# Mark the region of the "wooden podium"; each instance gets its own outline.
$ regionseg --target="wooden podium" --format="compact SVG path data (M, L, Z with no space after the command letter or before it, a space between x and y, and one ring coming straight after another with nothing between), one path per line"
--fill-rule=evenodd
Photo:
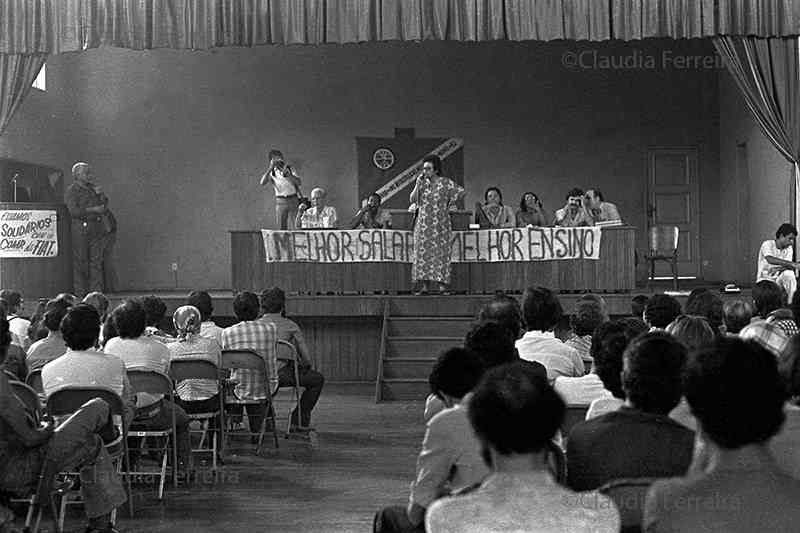
M28 302L40 298L51 298L62 292L69 292L73 291L71 235L71 221L65 204L47 203L0 203L0 210L44 210L57 211L57 221L58 252L54 258L0 258L0 288L18 290Z

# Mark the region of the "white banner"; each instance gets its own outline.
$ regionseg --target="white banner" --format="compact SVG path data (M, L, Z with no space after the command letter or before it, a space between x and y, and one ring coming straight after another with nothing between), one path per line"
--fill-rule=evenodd
M48 210L0 210L0 257L7 258L45 258L56 257L58 253L57 212Z
M526 227L491 230L453 231L451 243L451 258L454 263L599 259L601 227L543 228ZM376 230L307 230L285 231L262 230L267 262L303 262L326 263L369 262L412 262L414 253L413 233L409 231Z
M411 183L422 170L423 161L420 159L409 167L404 170L378 189L376 192L381 196L382 201L386 201ZM428 155L436 155L443 159L454 153L464 145L463 139L457 138L450 138L430 152Z

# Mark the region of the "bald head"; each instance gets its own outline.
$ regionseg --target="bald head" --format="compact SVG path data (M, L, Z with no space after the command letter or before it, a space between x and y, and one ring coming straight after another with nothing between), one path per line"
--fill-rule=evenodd
M72 167L72 175L74 180L81 181L87 181L90 173L90 164L83 162L76 162Z

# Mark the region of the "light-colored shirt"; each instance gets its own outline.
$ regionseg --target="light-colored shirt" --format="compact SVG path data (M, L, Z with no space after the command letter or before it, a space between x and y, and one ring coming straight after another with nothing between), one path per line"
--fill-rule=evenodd
M212 321L206 321L201 323L200 333L198 334L202 337L209 338L216 340L221 349L222 343L222 335L223 329L217 325Z
M62 335L58 332L50 331L48 336L32 344L28 350L26 361L29 371L41 368L46 364L66 353L67 347Z
M221 364L221 349L216 340L195 335L190 335L185 339L181 339L168 345L169 352L171 361L178 360L204 360L212 362L219 368ZM209 399L218 393L218 381L206 379L186 379L176 384L176 393L180 399L186 401L199 401Z
M793 246L790 245L783 249L778 249L775 239L763 241L759 250L758 257L758 264L756 278L757 281L766 280L774 280L786 268L768 263L765 257L770 256L788 261L793 261Z
M568 346L574 348L583 361L585 366L590 368L594 358L590 355L592 335L579 336L575 335L563 342Z
M574 227L587 225L586 216L585 212L582 207L575 210L568 210L565 208L561 208L556 211L554 219L554 226Z
M426 508L435 500L443 495L472 486L481 481L490 472L480 456L480 444L472 429L467 415L467 411L470 395L468 394L461 403L438 413L428 423L421 450L417 459L416 478L411 484L409 503L409 508L415 504Z
M581 377L556 377L554 385L554 389L568 405L589 405L593 402L601 398L606 398L613 397L611 393L606 389L598 376L593 372Z
M497 472L490 475L479 488L469 493L436 501L426 513L425 528L428 533L508 533L515 532L560 533L569 532L616 533L620 526L619 514L614 504L609 498L593 492L581 493L574 492L558 484L548 472L539 471L523 472Z
M796 405L786 404L784 409L785 417L785 422L780 431L770 442L770 448L777 464L780 469L795 478L800 480L800 407Z
M320 210L318 207L311 207L305 210L300 217L300 227L306 229L323 228L336 228L337 224L337 214L335 208L332 206L328 205Z
M579 377L585 375L585 366L578 352L555 337L553 332L533 331L527 331L522 338L516 341L516 347L522 360L537 361L546 367L549 382L552 384L557 377Z
M617 208L616 205L610 202L601 202L598 208L589 209L593 223L615 221L621 221L621 217Z
M292 320L285 317L278 313L266 313L258 320L274 326L276 331L277 339L291 343L297 350L301 345L305 346L305 341L301 330L298 324ZM286 361L278 361L278 369L282 368L289 363Z
M285 197L295 195L297 194L297 190L292 180L290 180L288 176L294 176L294 172L285 172L276 168L274 168L271 172L270 176L276 197Z
M9 329L12 335L12 344L16 344L25 350L29 347L30 343L28 336L28 329L30 325L30 321L14 315L9 315L7 318L9 325Z
M613 396L599 398L591 402L585 418L587 420L618 410L624 405L625 401L624 399L617 398Z
M167 375L169 371L170 352L165 345L149 337L141 336L135 339L116 337L111 339L105 344L104 353L115 355L123 361L127 369L135 369L156 371ZM147 407L157 402L163 398L162 394L137 393L137 408Z

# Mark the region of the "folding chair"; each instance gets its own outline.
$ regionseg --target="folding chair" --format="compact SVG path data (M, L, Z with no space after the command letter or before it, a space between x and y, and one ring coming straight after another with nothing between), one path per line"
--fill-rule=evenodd
M43 394L42 372L41 368L30 371L26 379L26 384L34 390L38 394Z
M204 379L218 382L217 391L219 399L219 406L217 410L201 413L187 413L188 419L201 421L203 429L190 431L190 433L202 433L198 448L192 448L191 453L212 453L212 471L216 473L217 467L218 443L218 432L219 434L219 455L224 455L223 444L225 440L224 387L218 366L208 360L200 359L175 359L170 362L170 374L176 385L182 381L189 379ZM219 427L214 430L210 430L210 422L219 416ZM209 431L211 431L211 448L204 448L205 439Z
M163 499L163 494L170 448L170 440L172 444L172 474L173 488L177 488L177 473L178 469L177 450L177 438L175 414L174 408L172 412L171 427L163 430L136 428L137 420L133 420L128 431L128 438L135 437L143 439L142 444L146 443L146 438L164 438L164 443L161 464L159 472L158 499ZM127 369L127 375L132 388L137 393L164 394L174 405L173 383L169 376L156 371L140 369ZM129 475L152 475L153 471L130 471ZM141 449L148 449L142 445Z
M71 415L78 410L87 402L98 397L103 400L109 405L109 410L120 432L122 447L114 449L107 446L107 450L117 465L117 472L125 476L125 487L127 494L130 518L134 517L134 509L129 471L130 467L129 453L127 441L128 431L123 421L125 411L123 401L119 395L109 389L85 387L67 387L54 392L48 397L47 406L47 412L53 418ZM70 502L70 496L75 495L75 492L67 492L62 497L58 520L58 531L63 533L66 505L80 503L80 500ZM116 519L116 508L112 513L112 523ZM65 474L74 474L69 471Z
M585 420L586 414L590 406L586 404L571 404L566 406L566 412L560 428L563 439L566 441L573 426Z
M300 421L300 389L302 388L299 383L299 357L295 346L287 341L277 340L277 353L276 357L278 361L284 361L293 366L294 376L294 383L292 387L294 398L294 403L298 417L298 424ZM292 409L290 409L287 418L287 426L286 437L288 438L291 431L291 419ZM278 388L273 395L274 398L281 389Z
M598 492L607 496L613 501L620 513L620 533L637 533L642 531L643 514L646 495L655 478L629 478L610 481L598 489Z
M17 497L11 496L8 501L15 504L27 504L27 509L24 527L26 531L37 533L40 525L42 512L41 505L37 497L41 484L44 480L42 476L44 465L43 467L36 486L27 497ZM33 424L38 425L42 417L42 407L37 394L33 389L24 383L14 380L9 382L15 394L25 406L27 413L31 416ZM34 513L36 513L36 519L33 523Z
M548 443L545 449L545 455L551 472L556 481L562 485L566 485L567 467L566 454L560 445L551 440Z
M259 431L255 432L252 427L245 435L258 436L258 441L255 454L260 454L261 449L268 419L272 421L273 429L272 431L276 450L279 446L277 434L275 427L276 418L272 398L272 387L267 370L267 363L262 356L252 350L240 349L236 350L222 350L222 367L226 370L244 369L263 373L267 378L265 384L267 391L267 397L263 400L241 400L232 395L225 399L225 405L242 405L246 411L247 405L258 405L263 403L265 407L265 414Z

